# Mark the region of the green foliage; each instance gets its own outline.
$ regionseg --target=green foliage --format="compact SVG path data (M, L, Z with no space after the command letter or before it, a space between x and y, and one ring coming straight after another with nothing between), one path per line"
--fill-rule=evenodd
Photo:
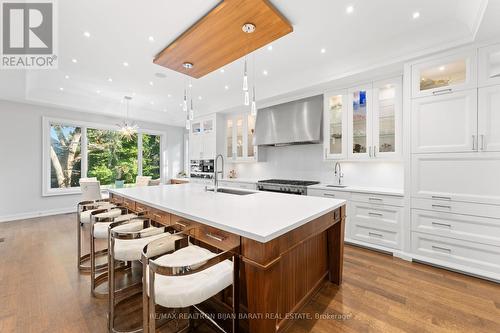
M154 179L160 178L160 136L143 134L143 176L150 176Z

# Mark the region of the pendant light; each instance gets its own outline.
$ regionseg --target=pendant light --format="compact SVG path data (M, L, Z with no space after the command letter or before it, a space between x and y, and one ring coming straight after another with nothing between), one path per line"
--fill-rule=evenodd
M126 119L119 125L118 125L121 136L125 138L130 139L137 133L138 129L138 125L133 122L132 123L129 119L129 103L131 99L132 101L132 97L128 96L123 96L126 101Z
M186 112L187 110L187 88L185 88L184 91L183 106L183 111Z
M243 85L243 91L248 91L248 80L247 63L247 59L245 56L244 63L244 68Z
M251 114L252 116L256 116L257 114L256 101L255 84L256 80L255 71L255 54L253 54L253 76L252 95L251 110Z
M188 119L191 121L194 119L194 114L193 101L191 97L190 103L190 107Z

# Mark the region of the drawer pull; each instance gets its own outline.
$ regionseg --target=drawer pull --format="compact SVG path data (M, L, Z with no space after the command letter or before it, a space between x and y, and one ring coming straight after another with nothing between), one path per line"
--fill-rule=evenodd
M324 196L331 197L335 197L335 194L327 193L323 193Z
M432 222L432 225L445 227L450 228L451 228L451 224L448 224L436 222Z
M206 236L217 241L222 242L224 241L225 237L223 236L217 235L210 232L208 232L207 231Z
M187 228L188 226L188 224L184 223L183 223L180 221L176 221L175 224L181 226L183 228Z
M373 197L369 197L369 200L376 201L383 201L383 199L381 198Z
M372 237L376 237L381 238L385 237L381 234L377 233L369 232L369 236Z
M381 213L369 212L368 214L371 216L383 217L383 214Z
M452 207L448 205L441 205L433 204L432 207L435 208L442 208L451 209Z
M432 196L432 199L436 199L447 200L451 200L451 197L441 196Z
M446 89L444 89L435 91L434 90L433 95L440 95L452 93L452 89L450 88Z
M451 254L451 249L437 246L432 245L432 249L435 250L442 252L444 252L450 254Z

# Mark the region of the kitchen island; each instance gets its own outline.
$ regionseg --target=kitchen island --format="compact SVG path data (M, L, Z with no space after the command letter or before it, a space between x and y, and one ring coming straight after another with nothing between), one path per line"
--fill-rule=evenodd
M248 314L250 332L265 333L283 331L291 323L293 316L319 289L327 278L330 282L340 285L342 280L345 201L267 192L247 191L239 191L235 193L207 192L203 186L192 184L181 185L166 185L110 190L111 200L121 204L136 212L142 212L158 223L175 227L180 230L193 228L197 231L196 238L222 249L231 249L239 245L240 261L240 303L242 312Z

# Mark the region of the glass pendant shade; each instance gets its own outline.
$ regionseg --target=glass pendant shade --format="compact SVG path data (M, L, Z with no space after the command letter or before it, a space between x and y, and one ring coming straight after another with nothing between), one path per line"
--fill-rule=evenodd
M122 123L118 125L120 135L125 138L130 139L138 132L138 125L133 122L129 120L129 103L132 98L126 95L125 99L127 103L126 115L126 119Z
M185 128L188 130L190 130L191 126L190 120L188 119L186 120L186 124Z
M252 94L251 110L251 114L252 116L256 116L257 112L256 103L255 86L252 87L253 96Z
M244 96L244 105L246 106L250 105L250 103L249 92L247 91L245 91Z
M244 69L243 84L243 91L248 91L248 80L247 65L247 61L245 57Z

